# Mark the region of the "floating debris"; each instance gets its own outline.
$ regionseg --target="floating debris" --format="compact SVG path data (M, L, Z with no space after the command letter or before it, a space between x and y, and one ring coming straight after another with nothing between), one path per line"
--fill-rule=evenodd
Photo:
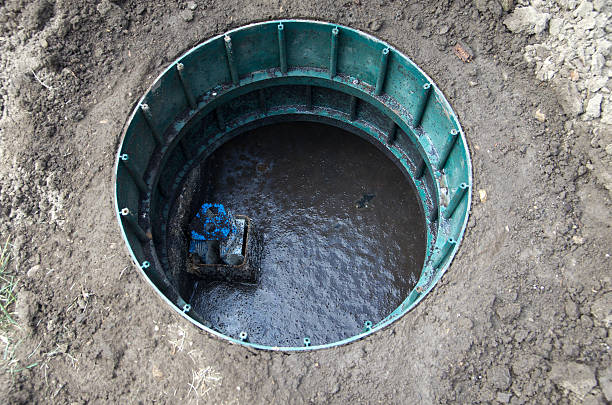
M356 208L361 209L368 208L372 206L374 206L369 202L377 195L373 194L369 194L367 193L363 195L361 199L356 202Z

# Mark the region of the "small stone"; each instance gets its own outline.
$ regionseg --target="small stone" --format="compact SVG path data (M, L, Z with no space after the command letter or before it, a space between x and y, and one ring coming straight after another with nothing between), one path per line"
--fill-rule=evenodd
M510 402L511 396L511 394L510 393L502 392L498 392L496 398L496 399L498 402L506 404Z
M479 12L484 13L488 10L487 3L488 3L487 0L473 0L474 5Z
M448 25L443 25L439 28L438 32L440 35L444 35L444 34L448 33L448 32L450 28Z
M587 395L581 405L606 405L606 402L604 398L604 395L600 393L599 394L595 394L591 393L592 394Z
M41 268L41 265L34 265L36 266L32 266L27 272L27 276L30 277L34 277Z
M574 12L574 16L578 16L583 18L589 15L593 10L593 2L583 1L579 5Z
M579 74L577 70L572 70L570 73L570 79L575 82L576 81L579 79Z
M563 363L559 362L554 362L548 377L557 385L574 393L581 399L590 392L593 387L597 384L593 370L587 365L574 362Z
M580 324L583 329L591 329L593 326L593 322L591 318L587 315L582 315L580 318Z
M583 237L576 235L575 234L572 238L572 241L577 245L583 245L584 243L585 242Z
M598 76L602 74L603 67L605 66L605 58L601 53L597 52L595 52L592 57L591 60L591 69L590 69L592 74Z
M151 372L154 378L158 379L162 379L164 376L163 372L154 364L152 367Z
M509 15L505 18L503 22L511 32L517 33L522 32L529 34L541 34L546 28L551 14L541 12L531 5L527 7L523 7L517 8Z
M383 24L384 23L380 20L376 19L377 20L371 20L368 24L368 28L373 31L377 31L381 29Z
M554 36L558 36L561 32L563 27L564 20L562 18L554 17L550 19L549 26L549 33Z
M612 143L607 145L606 144L605 150L607 154L612 156Z
M76 301L79 308L83 310L85 310L87 307L87 303L85 299L81 296L79 296Z
M601 116L601 105L603 97L602 94L597 94L588 101L584 116L588 119L597 118Z
M515 331L513 335L514 340L518 342L519 343L523 342L528 336L530 334L524 329L519 329Z
M583 106L582 97L575 83L568 81L564 81L554 88L557 94L557 98L564 112L567 116L572 118L576 117L583 112Z
M521 312L521 308L520 304L516 303L512 303L510 304L500 305L496 310L497 315L504 321L507 322L515 319L519 316Z
M598 337L602 339L606 339L607 337L607 332L606 328L600 327L599 328L595 328L595 333Z
M197 3L194 1L191 1L187 2L187 8L190 10L195 10L197 7Z
M596 24L595 18L591 15L588 15L582 19L577 25L580 29L587 30L591 30L595 28Z
M606 57L609 56L612 50L612 42L604 38L602 38L596 41L596 48L599 53Z
M482 203L486 202L487 198L487 193L485 189L479 189L478 191L480 200Z
M603 104L602 108L601 117L601 121L602 123L612 125L612 98L605 103Z
M514 0L499 0L499 2L502 8L505 12L507 12L511 10L514 4Z
M463 316L459 318L458 323L458 324L461 328L469 330L473 328L473 324L472 320L466 317Z
M112 6L111 2L108 0L102 0L96 7L97 11L103 16L104 16L111 10Z
M592 303L591 308L591 313L595 318L597 320L605 326L608 327L612 326L612 292L608 292L597 299Z
M194 15L193 11L189 10L190 9L185 9L180 12L180 16L184 21L189 22L193 20L194 19Z
M108 0L102 0L96 7L97 11L104 17L105 22L107 26L120 30L126 28L128 21L122 8L118 5L113 3Z
M579 314L578 307L576 303L571 300L567 300L565 304L565 312L567 316L571 319L577 319Z
M516 359L513 360L512 365L512 372L516 375L526 375L528 374L537 367L542 364L542 359L540 356L533 354L528 354L524 353L518 355Z
M534 114L534 116L538 121L542 123L546 121L546 117L544 113L542 113L538 108Z
M587 83L588 90L592 93L595 93L602 89L606 84L608 80L607 77L593 77L588 80Z
M612 401L612 366L609 366L608 368L598 373L598 379L599 385L607 401Z
M17 300L15 306L15 312L16 316L20 323L20 325L24 326L27 330L31 330L33 323L34 317L36 316L38 305L36 301L36 297L33 293L23 290L25 291L20 291L17 295Z
M576 8L578 0L557 0L560 6L567 10L572 10Z
M487 371L487 380L490 385L497 389L502 391L508 389L511 384L511 376L509 370L506 366L494 366Z

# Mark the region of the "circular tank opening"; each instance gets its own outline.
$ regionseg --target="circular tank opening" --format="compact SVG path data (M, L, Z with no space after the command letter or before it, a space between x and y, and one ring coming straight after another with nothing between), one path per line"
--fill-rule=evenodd
M394 48L362 32L322 22L292 20L252 24L208 40L174 61L156 80L137 105L126 126L117 159L115 203L121 231L135 263L159 294L188 320L211 333L235 343L271 350L306 350L329 347L353 341L381 329L414 307L435 285L449 265L463 235L470 205L471 167L467 146L455 114L439 89L416 65Z

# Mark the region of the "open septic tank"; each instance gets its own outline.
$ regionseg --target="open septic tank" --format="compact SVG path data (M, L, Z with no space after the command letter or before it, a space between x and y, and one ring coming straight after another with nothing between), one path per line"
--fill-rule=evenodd
M172 63L156 80L137 105L127 123L117 160L115 203L121 231L135 264L168 304L197 326L232 342L263 349L304 350L329 347L356 340L387 326L415 306L435 285L449 265L463 235L471 203L471 168L468 148L455 113L433 81L400 51L369 35L349 28L324 22L290 20L259 23L241 27L200 44ZM239 248L246 259L236 265L221 263L210 269L194 248L193 224L204 203L220 204L242 221ZM238 276L249 264L248 278Z

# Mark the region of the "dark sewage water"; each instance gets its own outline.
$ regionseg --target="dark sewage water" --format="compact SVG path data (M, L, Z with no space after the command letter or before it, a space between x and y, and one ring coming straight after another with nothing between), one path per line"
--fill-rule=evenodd
M264 241L259 282L253 285L210 281L192 278L188 295L194 311L216 329L235 338L243 331L247 332L251 342L273 346L301 346L304 337L309 337L314 345L334 342L361 333L365 321L379 322L400 305L417 282L423 264L426 240L425 223L420 204L410 181L392 160L370 142L343 130L322 124L294 122L267 126L241 135L221 146L197 169L203 174L198 178L203 190L196 205L205 202L221 202L235 214L247 215L252 219Z

